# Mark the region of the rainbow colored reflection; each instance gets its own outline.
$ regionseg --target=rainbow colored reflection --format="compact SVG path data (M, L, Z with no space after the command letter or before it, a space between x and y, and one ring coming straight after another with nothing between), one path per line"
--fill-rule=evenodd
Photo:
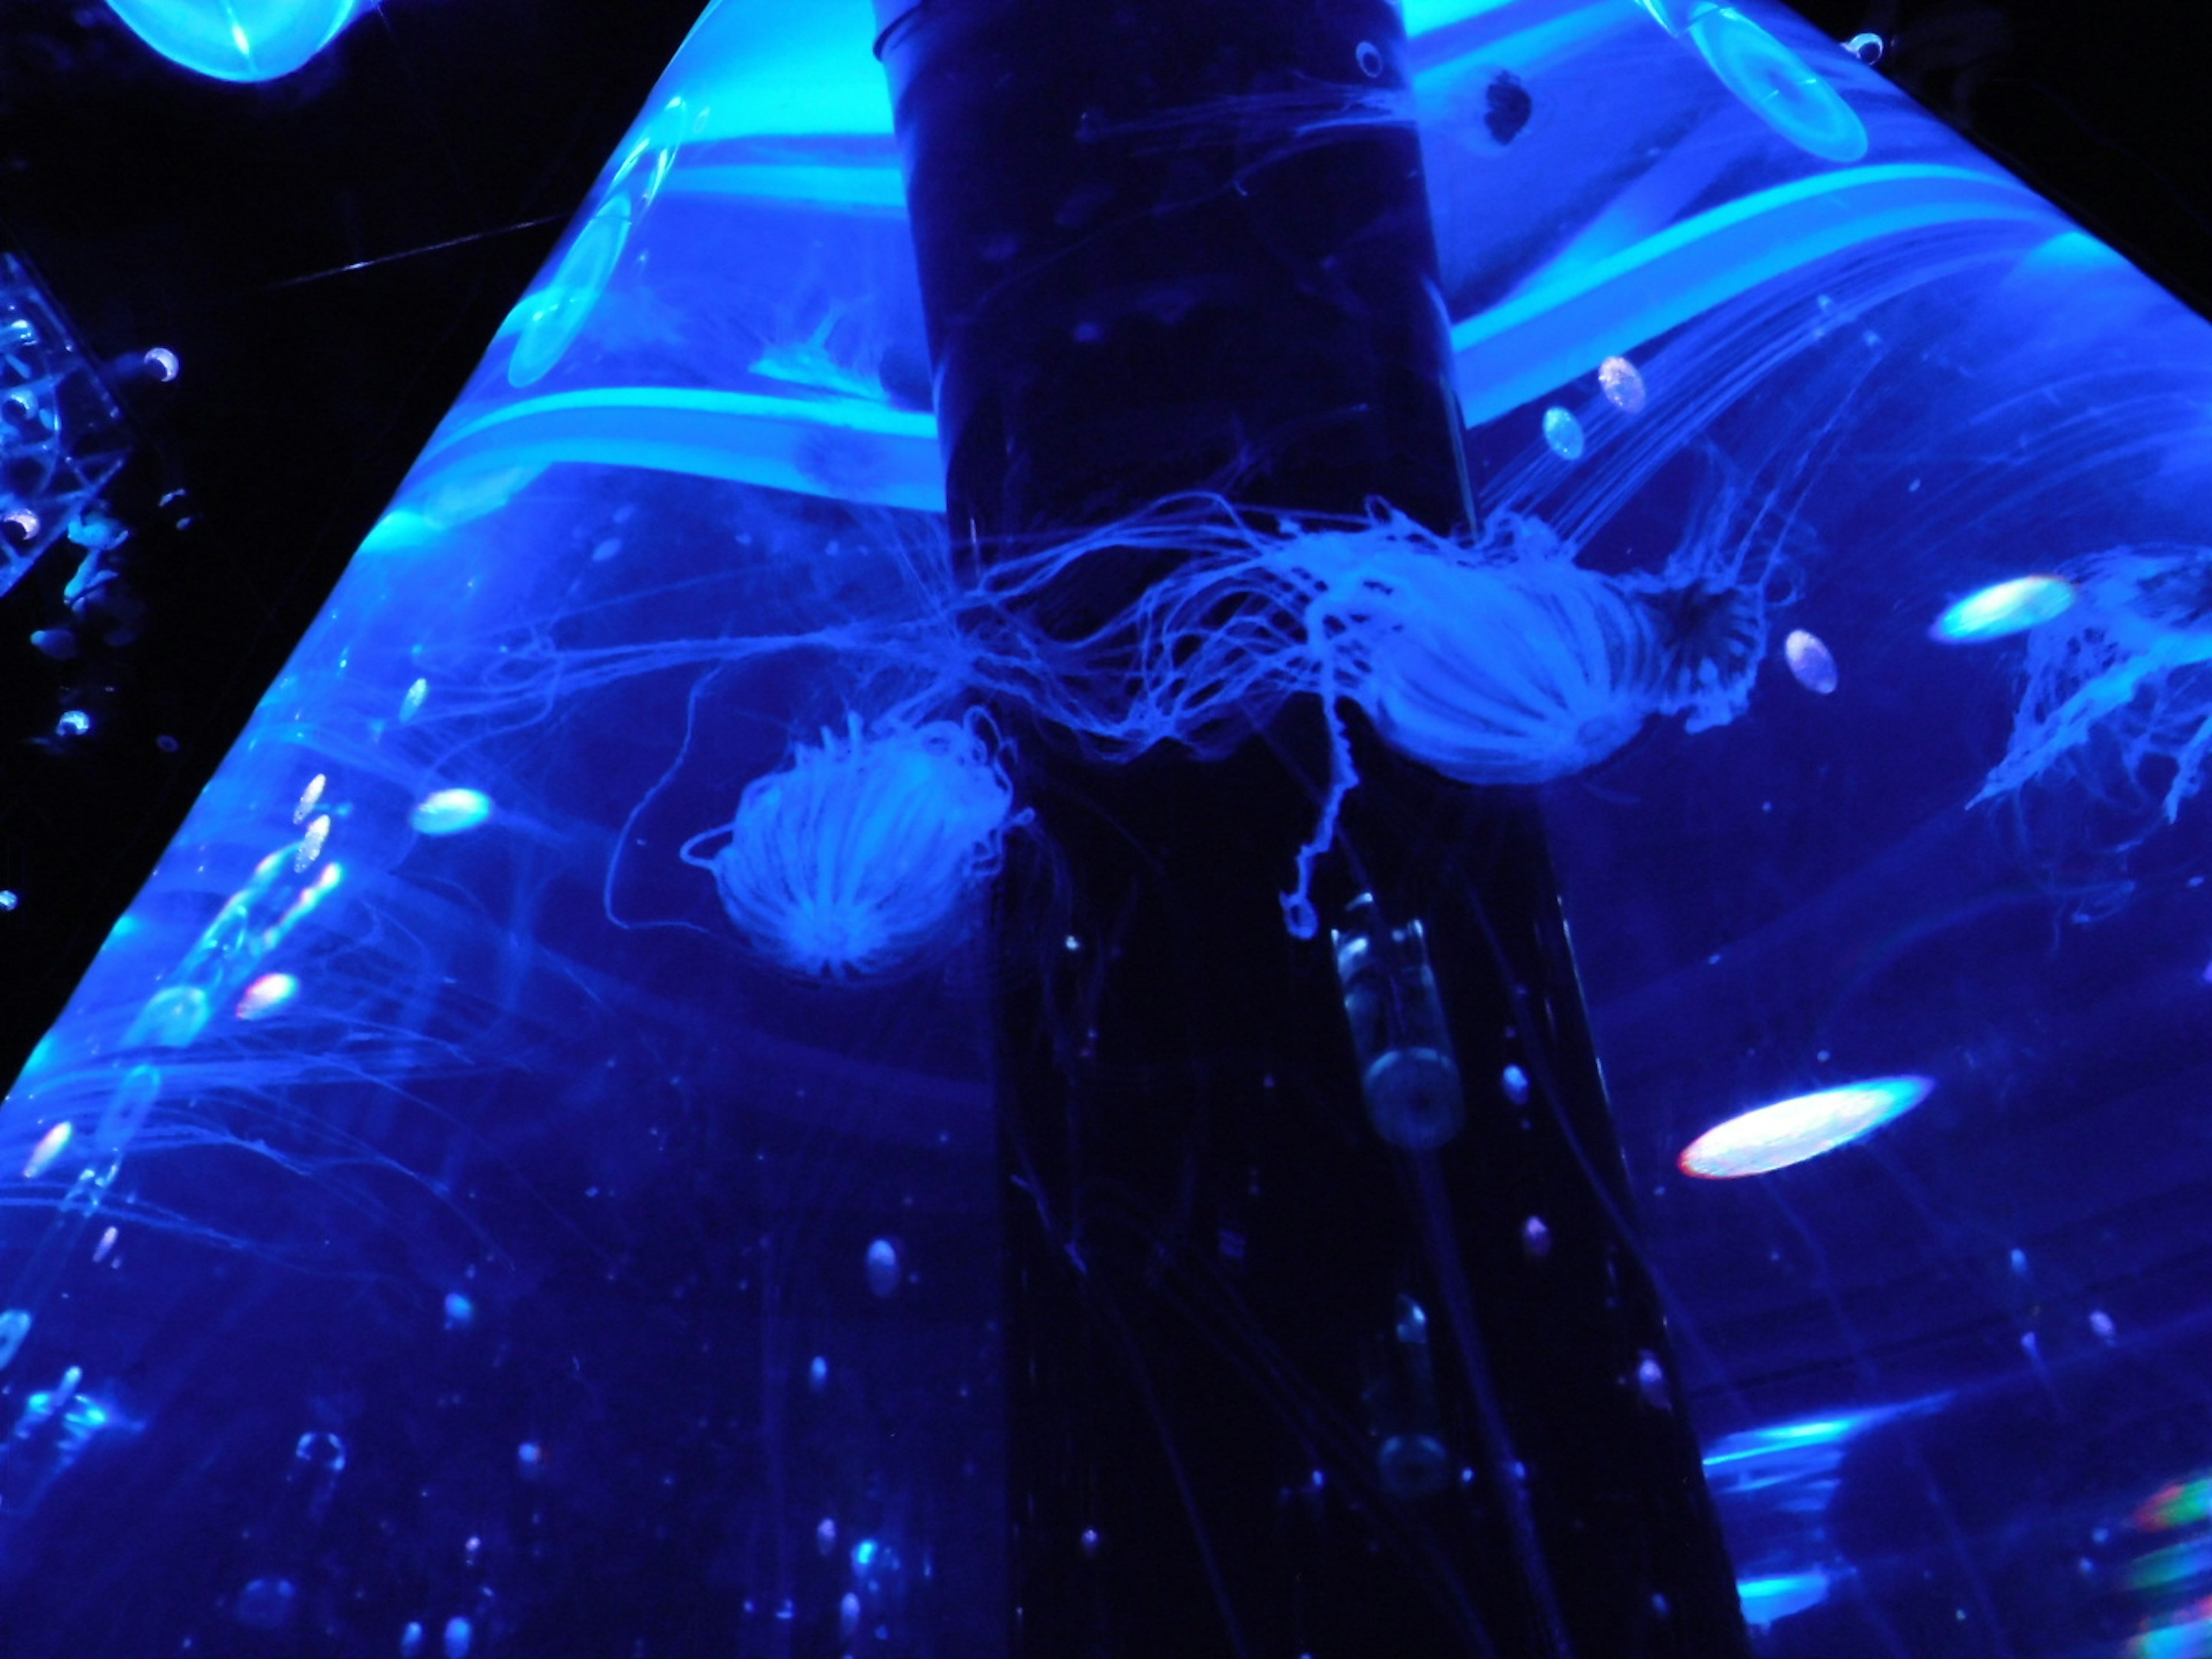
M1704 1132L1680 1153L1677 1164L1685 1174L1700 1178L1729 1179L1772 1172L1805 1161L1857 1139L1919 1104L1934 1089L1933 1080L1915 1074L1870 1079L1786 1099L1741 1114Z
M2212 1471L2167 1484L2142 1502L2130 1518L2138 1529L2151 1532L2169 1530L2212 1521Z

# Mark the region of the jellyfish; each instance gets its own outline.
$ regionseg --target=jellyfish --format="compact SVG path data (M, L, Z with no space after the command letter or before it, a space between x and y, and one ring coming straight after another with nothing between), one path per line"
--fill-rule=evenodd
M139 37L166 58L199 74L231 82L258 82L277 78L301 68L368 7L358 0L109 0L112 11Z
M818 744L800 744L786 767L747 786L732 823L693 839L681 852L685 861L712 872L726 913L742 934L777 966L807 977L842 981L875 977L912 964L946 935L969 896L998 867L1005 833L1015 817L1012 793L992 725L977 711L961 720L941 719L871 731L853 714L843 733L824 730ZM727 841L709 858L697 850L702 843L725 835Z
M2157 795L2163 818L2169 823L2200 787L2212 743L2212 548L2192 544L2146 543L2114 548L2072 561L2060 573L2072 586L2072 602L2027 631L2027 652L2021 696L2007 750L1973 799L1976 804L2015 794L2028 785L2070 775L2094 787L2115 778L2133 791Z
M1716 532L1728 514L1708 511L1662 570L1611 574L1584 566L1539 520L1499 514L1478 543L1439 537L1379 502L1364 520L1290 519L1243 511L1216 497L1193 495L1048 552L1011 562L983 579L986 635L974 665L979 680L1074 732L1108 759L1173 741L1204 758L1226 752L1299 693L1319 696L1332 738L1330 783L1283 907L1291 933L1310 938L1318 925L1307 894L1313 863L1333 843L1338 809L1357 780L1340 705L1358 707L1393 749L1462 783L1534 785L1567 777L1608 758L1656 717L1680 715L1692 732L1727 724L1744 711L1765 643L1769 574ZM1054 632L1052 624L1113 575L1162 556L1181 560L1093 630Z

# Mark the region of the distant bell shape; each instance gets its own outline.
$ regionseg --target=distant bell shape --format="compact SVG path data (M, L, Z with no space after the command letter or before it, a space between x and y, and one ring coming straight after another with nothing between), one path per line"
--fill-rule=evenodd
M221 80L248 83L275 79L300 70L366 9L360 0L109 0L112 11L137 35L161 55L195 72Z

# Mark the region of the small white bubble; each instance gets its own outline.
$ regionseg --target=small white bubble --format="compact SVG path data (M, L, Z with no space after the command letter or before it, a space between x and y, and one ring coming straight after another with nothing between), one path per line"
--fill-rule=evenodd
M818 1523L815 1533L817 1552L825 1556L833 1553L836 1547L838 1530L835 1518L825 1516Z
M2092 1310L2088 1318L2092 1331L2101 1342L2108 1346L2115 1344L2117 1340L2116 1327L2111 1316L2102 1310Z
M896 1247L889 1238L878 1238L869 1245L866 1258L866 1273L868 1288L877 1297L889 1297L898 1289L902 1277L900 1255Z
M1507 1098L1516 1106L1527 1104L1530 1093L1529 1079L1524 1070L1518 1064L1508 1064L1501 1073L1501 1087Z
M1522 1229L1522 1242L1524 1253L1531 1261L1542 1261L1547 1257L1552 1249L1552 1237L1549 1228L1540 1217L1532 1215L1526 1219Z

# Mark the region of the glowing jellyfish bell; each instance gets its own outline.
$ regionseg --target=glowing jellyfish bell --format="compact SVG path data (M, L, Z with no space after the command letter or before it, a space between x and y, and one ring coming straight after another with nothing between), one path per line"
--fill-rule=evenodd
M1013 820L1013 797L992 729L980 714L869 733L854 714L844 734L825 731L818 744L800 744L786 767L747 786L732 823L693 840L681 853L685 861L712 872L725 912L750 942L779 966L809 977L841 981L878 975L911 964L948 934L969 893L998 867L1005 830ZM709 859L695 849L725 833L727 843Z
M149 46L174 63L211 78L245 82L271 80L301 68L368 7L364 0L108 0L114 14Z
M1820 159L1840 163L1861 160L1869 149L1869 136L1860 118L1819 74L1759 24L1729 6L1708 5L1698 9L1685 33L1723 85L1753 114L1797 147Z
M1796 1164L1860 1139L1920 1103L1933 1091L1934 1082L1924 1076L1905 1075L1870 1079L1783 1100L1733 1117L1701 1134L1681 1152L1677 1164L1685 1175L1708 1179L1728 1179L1768 1173Z
M1946 609L1930 629L1931 637L1943 643L1965 643L1998 638L2025 631L2053 620L2069 610L2075 600L2075 588L2067 579L2057 575L2031 574L1996 583L1961 599Z

